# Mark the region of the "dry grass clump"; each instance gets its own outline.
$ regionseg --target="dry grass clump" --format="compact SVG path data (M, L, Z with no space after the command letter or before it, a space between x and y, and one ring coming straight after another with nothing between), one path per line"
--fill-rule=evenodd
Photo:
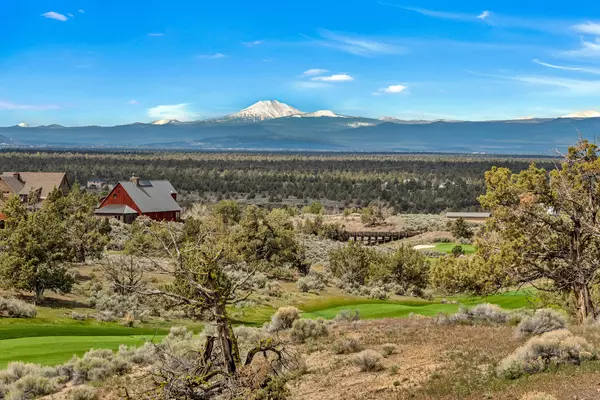
M298 308L291 306L287 307L282 307L278 309L271 319L271 322L269 326L269 331L276 332L288 329L290 329L295 321L299 319L301 311Z
M397 347L395 344L389 343L387 343L382 345L382 355L383 353L384 357L387 357L397 352Z
M13 384L7 397L10 400L29 400L55 393L59 390L60 385L56 379L51 379L47 377L39 375L27 375L17 381Z
M552 366L568 364L573 364L578 365L582 362L597 359L596 349L583 337L574 336L570 331L564 329L545 333L540 336L536 336L530 339L522 346L501 361L497 368L498 375L507 379L515 379L527 374L533 374L542 372Z
M438 316L437 321L442 324L456 324L469 325L486 324L490 325L505 324L507 323L516 316L504 310L498 306L493 304L479 304L472 308L460 307L457 313L449 316L445 315Z
M358 309L352 310L347 309L343 309L338 313L334 319L335 322L343 323L344 322L355 322L360 320L360 313Z
M305 293L309 292L316 293L325 289L325 285L323 281L317 277L312 275L308 275L301 278L297 281L297 286L300 291Z
M87 385L75 386L70 392L69 395L70 400L98 400L99 396L98 390L93 387Z
M349 354L356 353L363 350L363 346L359 339L355 337L349 337L345 338L341 338L334 342L333 347L333 352L336 354Z
M557 398L553 396L546 393L540 392L530 392L522 396L520 400L557 400Z
M37 311L34 305L25 302L19 299L11 298L0 297L0 316L12 318L33 318L37 315Z
M359 367L362 372L372 372L381 371L383 368L382 360L382 356L379 352L372 350L364 350L353 357L352 361L355 365Z
M292 326L291 333L291 338L295 341L299 343L304 343L308 339L314 339L320 337L327 336L329 332L324 320L322 319L315 320L307 319L299 319L294 321Z
M516 335L519 337L538 335L556 330L565 329L567 324L565 316L561 313L552 309L541 309L536 311L534 315L526 317L520 322L516 329Z

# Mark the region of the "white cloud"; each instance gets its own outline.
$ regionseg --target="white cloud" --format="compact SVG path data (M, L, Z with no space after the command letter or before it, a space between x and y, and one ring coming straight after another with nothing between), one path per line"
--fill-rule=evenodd
M128 104L133 105L139 105L139 102L137 100L133 99L129 101L128 100Z
M571 67L552 64L541 61L537 59L533 59L532 62L543 66L555 69L571 71L588 73L595 74L600 74L600 68L578 67Z
M326 30L321 30L319 35L326 40L317 41L319 44L352 54L365 57L369 57L377 55L385 55L406 53L406 49L402 47L366 38L345 36L346 35L339 35Z
M575 50L571 50L561 53L566 56L577 57L591 58L600 56L600 42L597 38L596 42L591 42L582 40L582 44L580 48Z
M225 54L219 53L215 53L217 54L207 55L202 55L198 56L198 58L205 59L219 59L227 57Z
M525 75L519 75L517 76L509 77L509 79L529 84L554 87L564 89L568 92L573 94L582 95L595 94L600 91L600 80L586 80L562 78L547 76Z
M337 82L352 81L355 79L354 78L347 74L333 74L335 75L327 76L318 76L311 78L312 81L333 82Z
M262 61L266 63L270 63L274 61L271 59L263 59Z
M246 42L242 42L245 46L250 47L256 46L265 43L261 40L255 40L257 41Z
M83 14L86 12L82 9L79 9L78 12Z
M151 118L155 120L168 119L175 119L181 121L188 121L196 118L198 114L188 109L189 104L185 103L180 104L172 105L161 105L148 109L147 115Z
M572 27L575 31L579 33L600 36L600 23L596 23L589 21L585 23L583 23L577 24Z
M484 11L479 15L475 18L483 20L490 16L490 12L486 10Z
M68 19L65 15L51 11L49 12L47 12L41 15L42 16L49 19L54 19L63 22L67 21Z
M333 85L324 82L304 81L293 82L293 86L298 89L319 89L331 87Z
M390 86L383 88L379 89L378 91L373 93L373 95L377 95L376 96L384 94L396 94L404 92L408 89L407 86L401 85L390 85Z
M164 33L149 33L148 36L155 37L160 37L164 36Z
M325 69L321 69L315 68L316 69L311 69L304 71L302 75L305 76L311 76L320 75L329 72L329 71Z
M0 110L19 111L35 110L36 111L56 110L60 109L60 106L53 104L36 104L38 105L30 104L20 104L7 101L0 100Z
M67 15L72 18L74 17L74 15L70 13Z

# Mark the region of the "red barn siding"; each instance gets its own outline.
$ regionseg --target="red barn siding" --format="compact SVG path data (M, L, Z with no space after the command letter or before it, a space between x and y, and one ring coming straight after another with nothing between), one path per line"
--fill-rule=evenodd
M138 215L143 215L158 221L178 221L178 211L153 212L143 213L128 194L126 190L125 191L119 182L115 187L101 203L99 209L108 205L126 205L138 212Z
M113 189L101 204L99 208L104 207L108 205L126 205L137 211L140 216L142 213L138 206L134 202L128 194L126 190L125 191L119 182Z

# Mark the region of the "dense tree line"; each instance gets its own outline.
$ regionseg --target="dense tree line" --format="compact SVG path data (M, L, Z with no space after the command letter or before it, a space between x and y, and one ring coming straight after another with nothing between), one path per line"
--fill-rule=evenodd
M106 178L111 182L127 179L134 174L146 179L168 179L180 192L197 194L208 199L246 199L251 202L261 199L270 203L295 201L301 203L317 200L327 200L328 204L340 207L365 206L376 200L386 202L398 212L438 213L447 210L479 210L477 197L484 193L484 172L495 166L508 168L516 172L527 169L532 158L505 158L459 155L430 155L272 154L242 153L107 153L23 152L0 152L0 164L3 171L65 171L71 180L83 184L92 177ZM543 167L551 168L553 159L534 160Z

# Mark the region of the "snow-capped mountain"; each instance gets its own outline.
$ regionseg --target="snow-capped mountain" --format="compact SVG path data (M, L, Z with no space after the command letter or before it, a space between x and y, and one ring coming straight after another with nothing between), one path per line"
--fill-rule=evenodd
M276 100L271 100L267 101L260 101L244 109L239 112L225 117L228 119L238 119L260 121L298 115L304 115L305 113L284 103L282 103Z
M179 123L179 121L174 119L160 119L162 120L157 120L152 122L151 124L154 125L165 125L175 123Z
M587 111L582 111L569 114L566 115L559 118L596 118L600 117L600 112L595 110L585 110Z
M338 114L337 114L330 110L318 110L318 111L310 113L303 114L297 116L304 117L311 117L318 118L322 117L339 118L344 118L346 117Z
M30 126L30 125L24 122L19 123L17 126L23 128L31 127Z

